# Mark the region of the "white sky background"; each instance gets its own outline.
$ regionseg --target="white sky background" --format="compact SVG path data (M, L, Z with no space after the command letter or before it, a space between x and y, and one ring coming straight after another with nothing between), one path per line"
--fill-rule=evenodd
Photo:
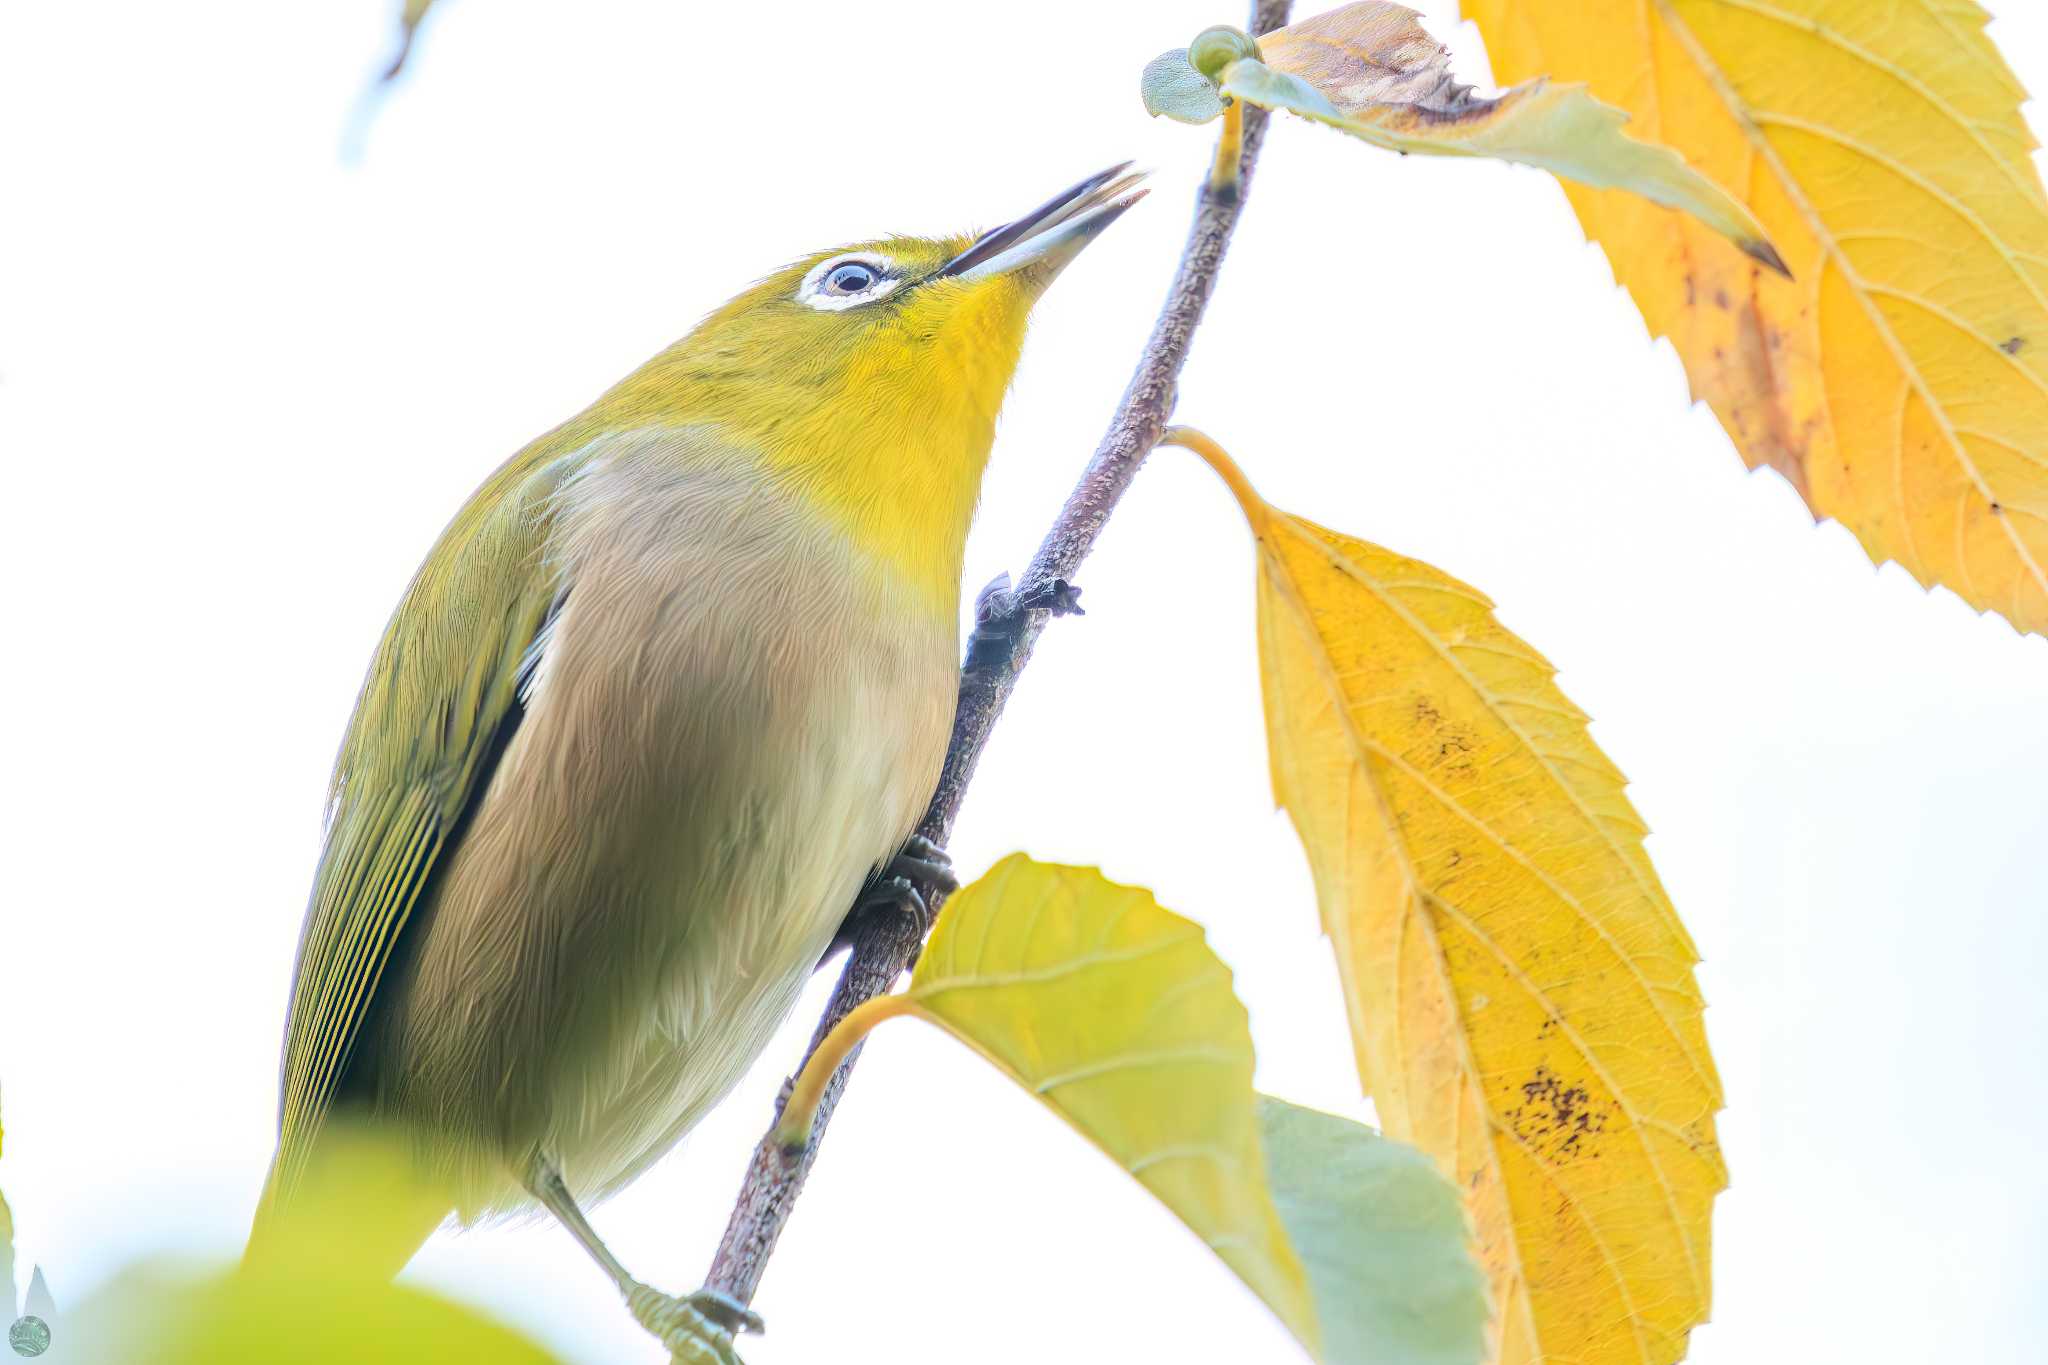
M984 228L1122 157L1158 167L1157 193L1080 259L1044 302L1004 421L969 562L970 587L1023 564L1103 428L1169 278L1213 133L1145 119L1135 92L1141 64L1241 5L1046 0L1027 9L906 0L885 7L451 1L351 163L339 151L355 99L389 47L394 0L338 4L8 5L0 39L0 425L8 602L0 824L0 1069L8 1137L0 1184L63 1303L144 1253L235 1254L271 1144L278 1031L330 759L377 632L431 538L485 473L753 279L804 251L881 232ZM1716 1205L1714 1322L1695 1335L1695 1361L2002 1361L2036 1357L2048 1319L2041 1147L2048 647L1866 558L1772 475L1750 476L1540 172L1389 155L1297 123L1276 129L1178 409L1231 447L1274 502L1436 563L1495 597L1502 620L1553 659L1653 829L1652 855L1700 946L1734 1187ZM1250 542L1218 482L1171 451L1146 470L1081 577L1090 614L1051 629L984 762L952 851L970 875L1010 849L1103 867L1207 925L1252 1012L1264 1089L1365 1118L1303 860L1267 789L1253 647ZM758 1302L772 1326L748 1360L1289 1359L1280 1328L1148 1195L964 1050L915 1024L895 1024L869 1050ZM736 1097L595 1221L640 1277L680 1291L700 1282L751 1145L830 983L823 977ZM661 1360L564 1232L540 1225L437 1238L410 1272L588 1362ZM2048 90L2048 15L2014 0L1993 30L2027 87ZM1478 75L1478 41L1441 2L1426 8Z

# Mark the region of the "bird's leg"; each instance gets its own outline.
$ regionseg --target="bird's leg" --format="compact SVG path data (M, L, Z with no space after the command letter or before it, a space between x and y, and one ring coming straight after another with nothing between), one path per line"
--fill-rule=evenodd
M523 1181L528 1191L563 1224L615 1282L636 1320L668 1349L675 1365L743 1365L732 1342L736 1333L764 1331L762 1318L732 1297L717 1290L702 1289L681 1297L670 1296L642 1283L630 1275L590 1226L553 1163L537 1151L530 1160Z

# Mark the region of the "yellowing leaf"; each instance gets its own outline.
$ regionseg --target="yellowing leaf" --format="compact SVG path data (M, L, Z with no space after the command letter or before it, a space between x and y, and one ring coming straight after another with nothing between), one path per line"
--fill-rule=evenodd
M1704 1037L1693 949L1642 848L1643 827L1623 794L1623 778L1588 738L1584 716L1556 689L1549 664L1495 621L1485 597L1431 567L1269 508L1207 437L1177 429L1166 440L1200 450L1230 482L1258 537L1260 650L1273 782L1306 847L1348 1001L1359 1069L1388 1135L1429 1152L1463 1190L1495 1304L1498 1361L1671 1362L1683 1356L1688 1331L1708 1314L1710 1202L1727 1182L1712 1123L1722 1095Z
M1511 0L1467 0L1502 80L1540 72L1589 83L1594 93L1631 111L1644 134L1669 144L1753 209L1792 268L1796 283L1765 276L1717 251L1692 224L1644 211L1624 197L1567 187L1587 234L1603 246L1654 333L1672 338L1698 396L1710 403L1751 466L1771 465L1795 485L1816 515L1843 521L1876 560L1895 559L1925 585L1942 584L2027 631L2048 629L2048 210L2019 107L2027 97L1981 29L1986 15L1972 0L1927 4L1842 3L1838 0L1591 0L1568 5Z
M914 1013L968 1044L1115 1160L1209 1244L1319 1360L1345 1365L1475 1365L1482 1351L1486 1310L1483 1281L1465 1251L1466 1227L1456 1194L1427 1161L1355 1124L1254 1095L1253 1054L1245 1012L1232 992L1229 970L1208 950L1200 927L1165 910L1143 889L1113 884L1091 869L1045 865L1015 854L949 901L905 991L868 1002L835 1028L799 1077L779 1130L785 1145L802 1146L826 1082L857 1041L883 1017Z
M1207 77L1221 94L1321 121L1378 146L1405 153L1484 157L1530 165L1593 186L1619 188L1692 215L1768 266L1784 268L1748 208L1667 148L1636 140L1622 132L1628 115L1591 97L1584 86L1531 81L1491 99L1451 79L1448 50L1426 32L1414 10L1382 0L1363 0L1252 39L1233 29L1210 29L1185 54L1167 52L1147 67L1141 86L1149 111L1192 123L1204 120L1213 101L1186 78Z
M1252 1091L1253 1054L1245 1012L1232 993L1230 973L1208 948L1200 927L1163 909L1145 890L1110 883L1094 870L1045 865L1014 854L949 900L904 992L869 1002L860 1032L884 1014L913 1012L960 1038L1047 1104L1144 1184L1215 1250L1306 1344L1318 1337L1304 1270L1290 1245L1266 1187ZM784 1132L800 1144L811 1127L804 1103L791 1099ZM829 1076L832 1066L812 1062L805 1074Z

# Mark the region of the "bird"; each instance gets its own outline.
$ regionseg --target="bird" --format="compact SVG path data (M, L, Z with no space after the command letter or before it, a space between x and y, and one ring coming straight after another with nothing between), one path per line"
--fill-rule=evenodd
M628 1275L583 1213L645 1172L724 1097L763 1049L859 903L919 911L912 880L946 875L944 852L912 836L939 774L954 717L965 543L1032 307L1067 263L1146 193L1126 162L1090 176L1019 218L979 235L887 237L813 254L766 277L496 470L458 511L416 573L377 644L332 771L321 850L297 948L282 1048L278 1139L245 1259L259 1261L361 1124L396 1136L419 1194L375 1253L394 1275L440 1225L546 1211L568 1228L677 1359L733 1361L732 1334L760 1327L751 1310L712 1290L666 1296Z

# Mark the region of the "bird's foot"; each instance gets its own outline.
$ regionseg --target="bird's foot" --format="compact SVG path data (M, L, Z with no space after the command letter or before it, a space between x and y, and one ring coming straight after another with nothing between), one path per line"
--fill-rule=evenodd
M891 909L912 919L921 937L929 931L935 917L922 887L929 887L943 896L958 890L959 884L949 856L936 843L922 836L913 835L864 892L856 909L856 916Z
M1053 578L1018 596L1017 605L1027 609L1042 609L1050 611L1054 616L1085 615L1086 611L1080 604L1081 588L1062 578Z
M976 597L975 626L970 636L965 666L970 672L1009 666L1032 610L1045 610L1056 616L1086 614L1079 601L1081 589L1062 578L1051 578L1022 591L1013 590L1007 572L988 583Z
M853 907L818 962L820 967L852 943L857 928L876 912L900 914L914 923L920 937L929 932L935 916L920 884L946 896L960 887L949 855L932 840L913 834L900 850L862 890Z
M907 875L889 874L881 877L866 888L856 909L856 917L865 916L880 911L896 911L915 922L921 936L930 929L934 915L924 895Z
M680 1297L668 1295L643 1284L636 1284L628 1296L628 1304L637 1322L658 1339L671 1354L673 1365L744 1365L733 1344L736 1333L761 1333L765 1326L760 1316L726 1293L706 1288Z
M899 877L930 886L948 896L960 888L950 855L933 841L923 836L912 834L898 853L883 870L883 878Z

